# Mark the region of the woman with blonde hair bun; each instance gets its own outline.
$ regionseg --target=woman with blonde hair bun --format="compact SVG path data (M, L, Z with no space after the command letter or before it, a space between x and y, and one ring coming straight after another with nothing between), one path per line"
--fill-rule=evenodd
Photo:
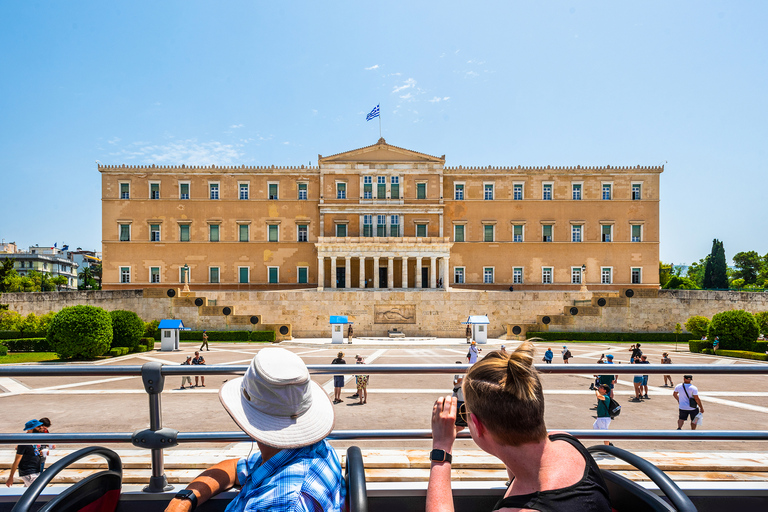
M511 353L492 352L471 367L463 380L464 409L457 412L457 399L450 396L438 398L433 407L432 416L433 449L430 454L431 466L426 503L428 512L454 511L450 480L451 452L459 428L453 426L458 413L466 421L473 439L480 448L504 462L511 481L505 493L493 509L506 512L517 511L611 511L607 490L596 463L584 446L575 438L564 432L548 435L544 421L544 396L537 370L533 367L534 345L526 341Z

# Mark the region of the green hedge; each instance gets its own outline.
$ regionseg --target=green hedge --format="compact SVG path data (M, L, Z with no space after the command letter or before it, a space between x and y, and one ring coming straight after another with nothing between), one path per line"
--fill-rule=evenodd
M713 349L713 345L711 341L707 340L691 340L687 343L689 343L689 348L690 352L695 353L701 353L703 349Z
M760 353L748 351L730 350L718 350L717 353L718 356L723 356L741 358L757 360L768 361L768 356L764 353Z
M136 347L136 352L146 352L147 350L147 346L145 345L138 345L137 349Z
M538 337L548 341L603 341L626 342L668 342L683 341L690 336L689 334L661 333L649 333L643 332L639 333L627 332L533 332L529 331L526 337Z
M146 346L148 351L154 350L154 346L155 342L154 338L150 338L144 337L140 339L140 345L142 345Z
M3 340L0 344L5 346L11 352L51 352L55 350L45 337L41 338L32 338L10 339Z
M755 341L753 344L752 348L752 352L765 353L768 349L768 341Z
M0 340L12 339L33 338L42 338L46 337L46 332L33 332L11 331L0 331Z
M0 356L3 356L7 355L8 351L8 348L4 345L0 344Z
M275 342L276 338L276 333L273 331L253 331L251 333L250 340L258 342Z
M117 357L121 356L126 355L130 352L130 348L128 347L113 347L108 353L108 355L112 357Z

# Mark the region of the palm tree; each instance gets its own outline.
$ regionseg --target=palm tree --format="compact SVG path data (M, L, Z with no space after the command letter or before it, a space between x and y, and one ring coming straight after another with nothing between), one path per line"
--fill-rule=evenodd
M93 274L91 268L88 266L84 266L82 271L78 273L78 278L82 280L84 289L87 289L89 283L93 278Z

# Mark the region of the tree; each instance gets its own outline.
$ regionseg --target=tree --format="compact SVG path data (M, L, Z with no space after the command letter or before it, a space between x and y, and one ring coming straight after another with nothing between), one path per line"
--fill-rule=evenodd
M703 288L704 278L704 274L705 268L710 257L708 254L705 258L701 259L697 262L695 262L688 266L687 273L687 277L693 281L699 289Z
M766 263L764 259L755 251L737 252L733 257L734 265L736 269L733 275L735 279L743 279L745 285L752 285L757 283L758 276L766 270L764 268Z
M686 277L681 277L674 275L669 278L669 279L663 286L662 288L667 289L696 289L698 288L694 282L690 279Z
M727 265L725 255L724 247L721 241L714 239L711 252L705 268L703 286L706 289L728 289Z
M96 282L96 289L101 289L102 283L102 264L101 263L91 266L91 271Z
M708 332L710 321L705 316L691 316L684 324L686 330L692 334L695 337L699 339L706 337Z
M68 281L67 277L59 275L50 279L51 283L56 286L56 290L60 292L60 287L66 285Z
M84 305L63 308L53 319L48 329L47 339L61 359L79 358L86 358L90 359L106 353L110 348L113 332L110 314L101 308Z
M91 268L88 266L84 266L82 270L78 274L78 278L83 281L83 289L88 289L89 284L93 279L93 274Z
M132 351L136 350L145 331L145 324L135 312L123 310L110 311L113 333L111 347L129 347Z
M720 337L720 343L719 348L725 350L751 350L754 343L758 337L759 331L757 322L752 314L743 310L732 310L715 314L711 320L708 332L708 339L712 340L716 337Z
M662 287L667 283L672 275L672 270L675 264L666 264L660 261L659 264L659 282Z
M9 258L4 260L0 266L0 293L7 292L5 281L7 276L12 272L16 272L14 268L14 260Z

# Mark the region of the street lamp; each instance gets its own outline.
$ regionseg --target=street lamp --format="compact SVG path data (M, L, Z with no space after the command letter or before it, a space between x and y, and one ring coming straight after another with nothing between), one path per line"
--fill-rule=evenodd
M182 268L183 273L184 277L184 283L183 292L186 293L190 292L189 285L189 271L190 269L187 263Z
M582 272L581 279L582 285L580 291L585 293L589 291L588 290L586 284L586 266L584 263L581 268Z

